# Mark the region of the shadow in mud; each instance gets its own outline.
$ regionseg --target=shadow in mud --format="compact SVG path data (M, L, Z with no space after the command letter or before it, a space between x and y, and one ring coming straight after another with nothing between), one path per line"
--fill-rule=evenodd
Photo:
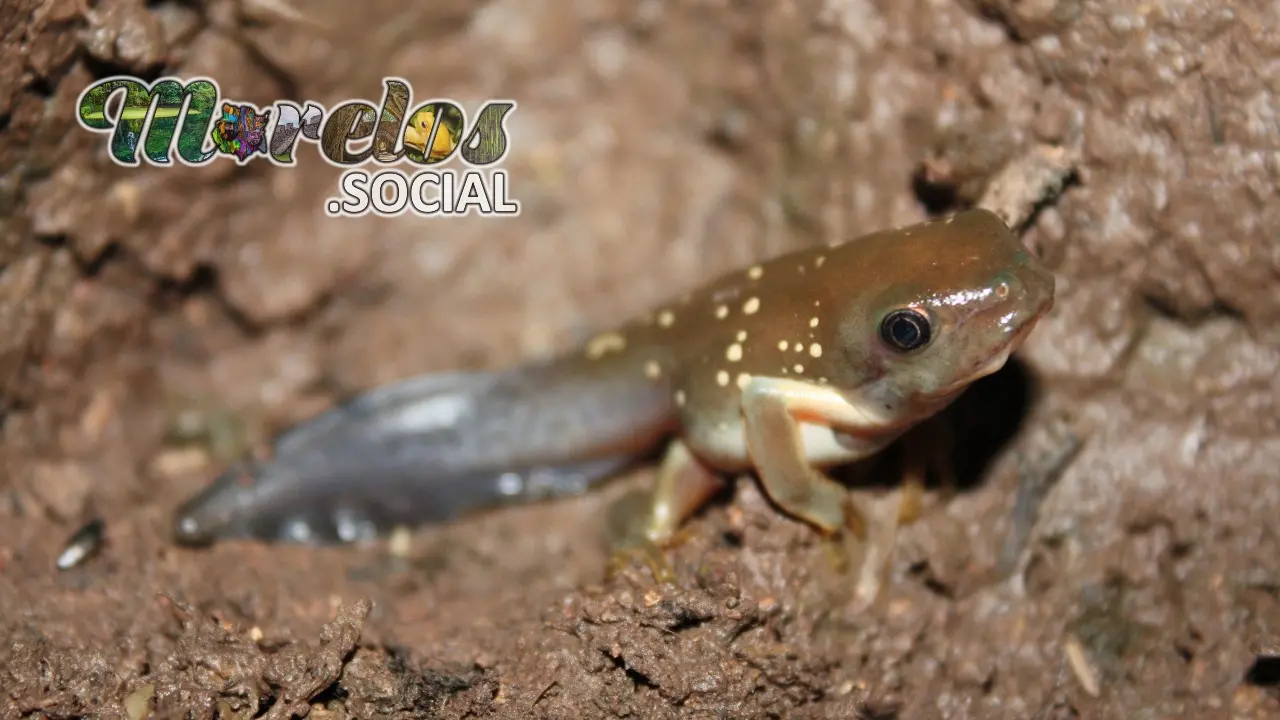
M1258 655L1246 674L1245 682L1251 685L1276 689L1280 691L1280 655Z
M1038 383L1022 362L1013 356L1001 370L976 382L933 421L950 435L950 452L945 455L954 474L957 491L972 489L984 481L990 466L1021 428L1033 405L1038 392ZM889 489L899 486L906 443L899 441L877 457L836 470L832 475L852 486ZM943 442L946 436L929 436L930 428L923 426L914 432L925 432L926 442ZM938 487L938 478L931 476L927 484L931 487Z
M1016 357L1011 359L1002 370L978 381L950 407L944 420L950 423L954 433L955 445L952 457L958 486L962 489L973 487L982 481L993 461L1019 431L1033 406L1039 390L1038 381Z

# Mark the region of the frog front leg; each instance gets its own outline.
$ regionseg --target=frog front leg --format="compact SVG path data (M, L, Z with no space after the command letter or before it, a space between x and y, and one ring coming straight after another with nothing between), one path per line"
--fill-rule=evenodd
M775 378L754 378L744 389L742 400L748 448L766 492L785 511L813 525L831 537L846 527L863 539L868 535L866 521L854 504L851 494L814 465L859 460L882 448L901 432L893 423L878 416L872 403L860 402L828 386ZM880 595L881 575L890 559L899 517L890 522L877 522L878 533L866 544L854 593L856 608L866 608ZM843 443L837 433L848 433ZM844 566L844 558L835 558ZM897 515L903 515L900 504Z
M765 490L773 501L786 512L809 523L830 537L847 527L860 536L865 535L865 522L846 488L815 468L817 461L835 462L857 460L860 454L852 448L840 446L830 428L851 432L862 430L874 436L885 431L885 424L872 413L852 403L837 391L829 387L787 379L757 377L752 379L743 390L741 401L745 424L747 448ZM806 446L805 429L806 424L819 431L811 433L812 446Z

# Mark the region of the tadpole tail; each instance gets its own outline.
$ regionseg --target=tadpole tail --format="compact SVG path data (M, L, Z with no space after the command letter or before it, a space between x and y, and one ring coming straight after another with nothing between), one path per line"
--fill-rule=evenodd
M211 485L179 507L174 516L174 537L181 544L204 544L231 537L313 544L348 543L372 538L393 528L452 520L470 512L498 505L582 493L651 450L670 428L671 416L667 392L629 378L568 372L555 361L499 372L445 373L420 376L375 389L299 425L277 437L266 460L246 458L225 471Z

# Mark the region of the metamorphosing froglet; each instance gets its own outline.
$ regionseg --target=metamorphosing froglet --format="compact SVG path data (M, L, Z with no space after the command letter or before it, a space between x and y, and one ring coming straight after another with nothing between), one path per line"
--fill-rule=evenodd
M729 275L558 357L503 371L426 375L373 390L285 433L276 440L269 459L243 461L178 510L174 523L178 541L196 543L237 536L311 543L355 541L397 526L452 519L465 512L502 503L582 492L670 439L645 521L647 539L661 546L721 485L722 475L755 469L766 493L780 509L830 534L859 521L846 489L823 473L825 468L869 457L948 405L972 382L999 369L1053 303L1054 279L992 212L972 210L944 219L798 251Z

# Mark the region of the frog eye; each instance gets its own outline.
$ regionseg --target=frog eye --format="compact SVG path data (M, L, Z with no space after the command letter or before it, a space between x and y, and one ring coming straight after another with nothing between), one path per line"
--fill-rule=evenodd
M883 342L895 351L904 353L916 350L927 345L931 341L932 333L930 319L921 311L912 308L896 309L886 315L880 326L880 336Z

